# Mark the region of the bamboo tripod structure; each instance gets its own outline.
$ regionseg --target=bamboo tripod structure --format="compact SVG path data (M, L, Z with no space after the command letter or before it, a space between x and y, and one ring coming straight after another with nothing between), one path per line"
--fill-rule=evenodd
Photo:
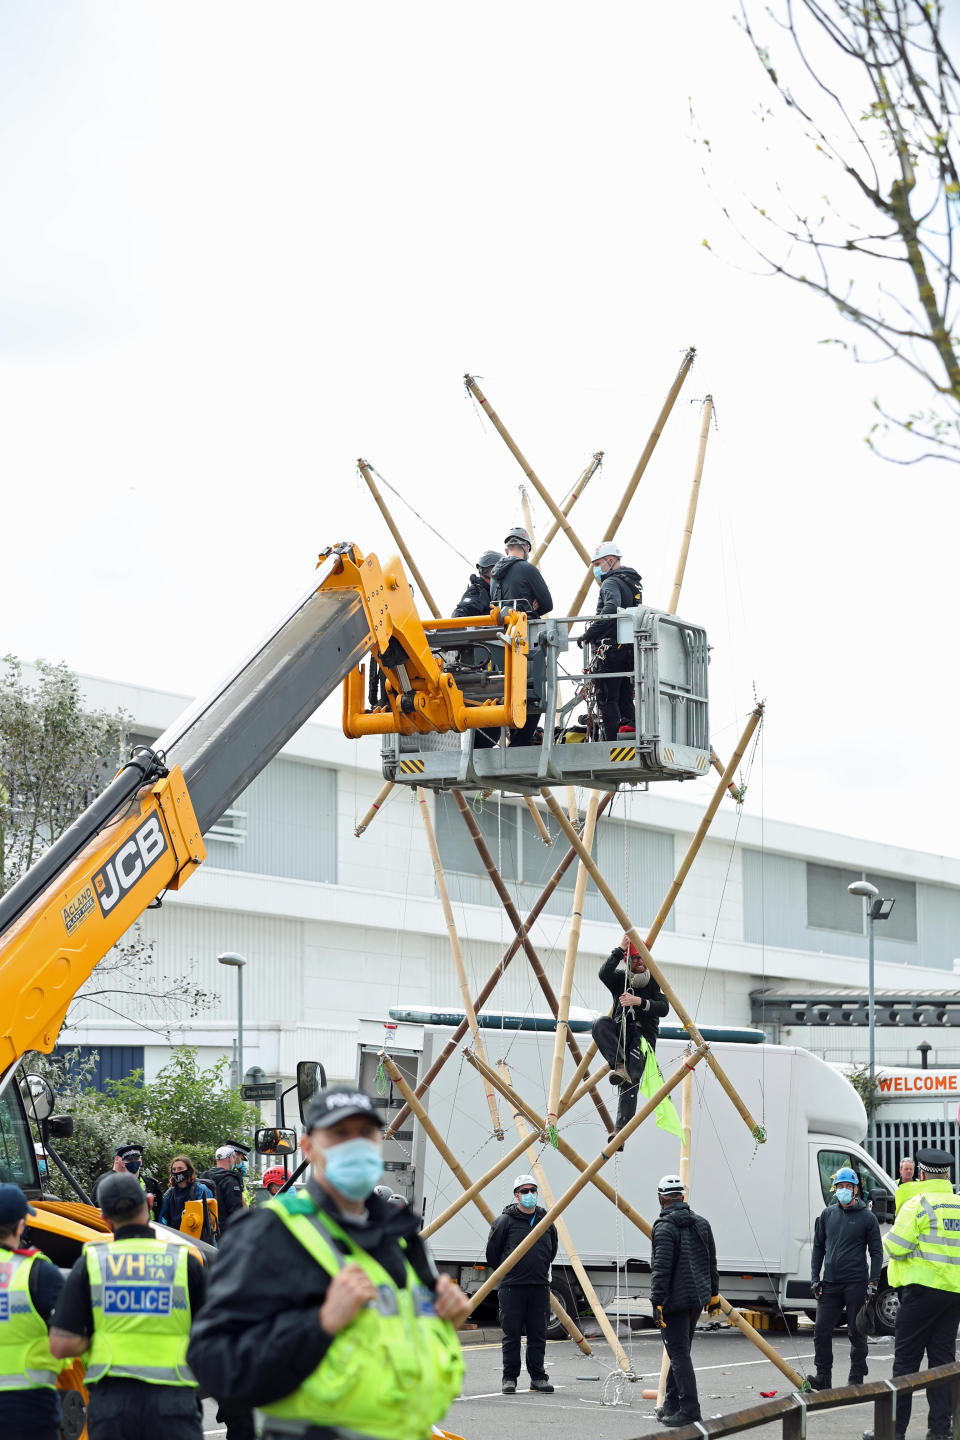
M360 458L357 462L357 466L395 541L411 573L414 577L429 607L434 618L440 618L442 613L438 607L422 575L405 543L399 530L375 482L368 462Z
M561 507L564 516L568 517L574 505L583 493L602 461L604 452L598 451L593 454L590 464L584 470ZM530 558L531 563L538 566L544 554L560 529L560 522L555 519L540 544L534 551Z

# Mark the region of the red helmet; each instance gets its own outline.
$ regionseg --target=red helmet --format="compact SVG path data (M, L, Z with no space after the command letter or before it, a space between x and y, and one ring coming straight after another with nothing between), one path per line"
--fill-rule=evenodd
M269 1168L263 1172L262 1183L264 1187L274 1184L282 1185L288 1179L281 1165Z

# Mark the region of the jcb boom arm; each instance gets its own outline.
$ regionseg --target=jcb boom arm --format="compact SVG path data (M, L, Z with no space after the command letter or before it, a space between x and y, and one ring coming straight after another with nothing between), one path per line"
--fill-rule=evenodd
M345 680L344 727L347 734L463 730L478 725L522 725L526 712L526 616L509 611L477 622L496 631L505 651L504 700L470 707L432 650L398 559L382 569L374 556L364 557L350 544L323 553L315 585L243 664L207 700L190 707L152 747L138 750L105 791L0 900L0 1088L25 1052L52 1050L72 999L110 948L163 891L180 887L207 855L201 838L341 681ZM387 704L365 714L361 662L372 651L383 676ZM462 628L463 621L431 621L431 633Z

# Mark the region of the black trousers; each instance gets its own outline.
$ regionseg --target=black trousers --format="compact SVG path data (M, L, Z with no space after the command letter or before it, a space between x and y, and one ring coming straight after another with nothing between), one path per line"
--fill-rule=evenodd
M592 1036L601 1054L612 1070L625 1065L631 1077L631 1084L620 1086L616 1122L617 1130L621 1129L634 1115L637 1109L639 1086L645 1066L645 1055L642 1047L639 1029L635 1023L616 1023L610 1016L603 1016L593 1023Z
M832 1336L842 1311L846 1308L847 1328L850 1344L850 1374L857 1382L867 1374L867 1339L856 1331L855 1322L857 1313L865 1301L867 1280L865 1274L863 1279L844 1284L824 1282L822 1295L817 1303L814 1342L816 1375L823 1376L831 1374L833 1361Z
M958 1326L960 1322L960 1293L945 1291L917 1284L902 1287L896 1323L894 1357L892 1371L893 1377L921 1370L925 1349L929 1368L951 1363L956 1357ZM948 1437L952 1434L953 1423L948 1385L943 1384L928 1389L928 1429ZM909 1423L913 1398L911 1392L901 1392L896 1399L895 1431L904 1436Z
M526 1369L532 1379L545 1377L545 1355L547 1320L550 1305L548 1285L528 1285L501 1285L498 1292L500 1322L502 1329L502 1363L503 1378L517 1380L521 1367L521 1335L526 1332Z
M660 1334L670 1362L665 1388L664 1413L669 1414L678 1413L692 1421L701 1417L695 1373L691 1357L691 1349L701 1309L691 1310L678 1310L663 1313L666 1325Z
M594 685L603 728L603 736L609 742L617 741L620 725L635 727L635 714L633 681L631 676L606 680L602 678L603 672L620 672L633 669L633 646L611 646L597 665L594 674Z
M90 1440L202 1440L202 1410L196 1389L176 1386L156 1385L140 1381L109 1378L90 1386L87 1424Z
M255 1440L256 1434L252 1409L232 1401L218 1401L217 1421L226 1425L226 1440Z

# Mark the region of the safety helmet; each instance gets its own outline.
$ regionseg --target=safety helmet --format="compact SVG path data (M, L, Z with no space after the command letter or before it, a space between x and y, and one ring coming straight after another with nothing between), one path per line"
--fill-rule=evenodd
M663 1195L685 1193L685 1186L683 1180L677 1174L667 1174L660 1179L658 1186L658 1194Z
M287 1178L282 1166L275 1166L267 1169L263 1172L261 1184L266 1187L272 1184L284 1184Z
M476 569L480 572L488 571L492 569L502 557L501 551L487 550L481 554L476 564Z
M592 559L595 564L604 558L611 557L622 558L622 552L618 546L612 541L604 541L594 549Z
M374 1194L388 1201L393 1193L392 1187L388 1184L381 1184L374 1187L373 1194Z
M405 1196L398 1193L391 1193L388 1198L388 1203L389 1203L397 1207L404 1207L407 1203Z
M532 541L530 535L523 527L517 526L508 531L503 544L506 546L512 543L524 545L529 553L532 548Z
M843 1184L859 1186L859 1178L856 1172L850 1166L846 1166L840 1168L832 1178L831 1192L836 1191L838 1184Z
M534 1177L529 1174L520 1174L515 1179L513 1187L514 1193L522 1186L531 1186L538 1189L537 1183Z

